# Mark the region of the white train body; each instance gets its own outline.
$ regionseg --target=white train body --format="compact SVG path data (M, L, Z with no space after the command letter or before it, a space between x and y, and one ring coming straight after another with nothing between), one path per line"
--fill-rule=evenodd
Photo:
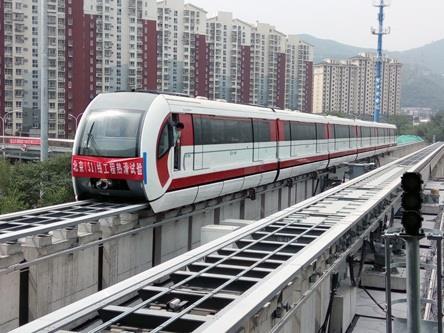
M281 111L265 108L174 96L143 93L112 93L98 95L89 105L80 123L73 149L73 181L77 199L105 196L147 200L156 213L266 184L384 152L396 142L396 127L392 125L321 116L290 111Z

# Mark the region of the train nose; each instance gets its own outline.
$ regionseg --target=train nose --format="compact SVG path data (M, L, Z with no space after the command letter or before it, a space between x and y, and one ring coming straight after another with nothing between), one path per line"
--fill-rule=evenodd
M110 189L112 185L112 181L108 179L99 179L96 183L96 188L100 190L106 190Z

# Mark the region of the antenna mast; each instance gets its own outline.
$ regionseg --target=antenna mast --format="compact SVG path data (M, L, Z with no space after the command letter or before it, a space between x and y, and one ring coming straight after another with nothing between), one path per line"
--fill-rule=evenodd
M378 28L372 28L372 34L378 36L377 55L375 73L375 108L373 116L375 123L380 121L381 108L382 102L382 76L383 54L383 50L382 46L383 36L390 33L390 28L384 29L384 8L390 6L390 0L373 0L373 6L379 8L378 19L379 24Z

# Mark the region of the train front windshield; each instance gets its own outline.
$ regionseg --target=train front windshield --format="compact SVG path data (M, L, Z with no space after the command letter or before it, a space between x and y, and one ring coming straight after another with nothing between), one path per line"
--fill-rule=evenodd
M126 158L138 156L138 139L142 121L143 111L127 110L92 110L86 115L85 123L81 137L79 149L79 155L106 157L117 157Z

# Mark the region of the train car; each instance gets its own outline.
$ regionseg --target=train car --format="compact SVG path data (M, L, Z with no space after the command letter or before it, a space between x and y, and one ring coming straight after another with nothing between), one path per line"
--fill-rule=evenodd
M148 201L154 212L160 212L248 189L365 157L369 157L386 150L395 143L395 126L281 110L169 95L131 92L100 94L89 105L80 122L73 147L72 168L74 188L77 199L109 197Z

